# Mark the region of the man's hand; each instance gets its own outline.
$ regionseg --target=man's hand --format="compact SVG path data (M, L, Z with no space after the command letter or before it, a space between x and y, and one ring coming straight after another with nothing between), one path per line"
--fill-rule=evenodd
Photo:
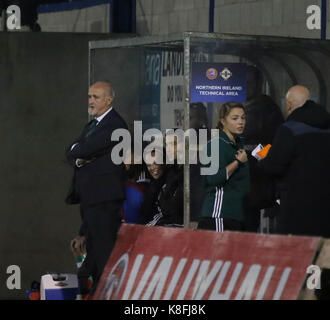
M76 161L76 165L78 166L82 166L90 163L94 161L96 158L88 159L90 160L82 159L78 158Z
M70 248L74 255L78 257L79 256L86 253L86 240L84 236L78 236L71 240L70 247Z

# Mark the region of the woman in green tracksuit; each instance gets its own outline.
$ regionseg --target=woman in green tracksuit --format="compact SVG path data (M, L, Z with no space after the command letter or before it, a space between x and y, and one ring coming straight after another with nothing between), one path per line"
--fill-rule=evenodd
M206 229L220 231L229 230L244 231L245 218L244 209L244 203L249 190L249 171L247 155L243 148L243 144L240 135L243 133L246 121L244 107L236 102L230 102L224 104L220 110L219 125L220 132L218 137L212 138L218 140L219 146L219 168L217 173L213 175L204 175L205 196L202 208L201 217L198 227L200 229ZM207 146L208 155L210 155L211 145L210 141Z

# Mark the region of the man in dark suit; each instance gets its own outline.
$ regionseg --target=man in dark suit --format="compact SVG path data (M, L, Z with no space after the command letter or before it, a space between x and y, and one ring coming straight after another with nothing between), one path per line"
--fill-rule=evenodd
M111 135L115 129L128 129L125 122L112 106L114 98L114 91L108 82L96 82L89 88L88 99L89 97L88 114L95 118L85 126L79 138L69 146L66 153L68 161L74 166L74 174L72 184L66 202L70 204L80 203L81 213L83 221L79 236L84 236L86 240L87 257L77 275L86 278L92 274L94 284L92 294L96 287L116 240L116 236L121 223L120 208L125 197L124 183L125 179L124 165L114 165L111 156L112 148L119 142L111 141Z

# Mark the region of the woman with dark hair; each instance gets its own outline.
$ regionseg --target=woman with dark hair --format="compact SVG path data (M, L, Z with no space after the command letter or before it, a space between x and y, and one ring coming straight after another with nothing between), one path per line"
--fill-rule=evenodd
M146 170L144 164L140 164L134 163L134 153L132 152L133 148L126 153L125 166L126 172L125 193L126 198L121 208L121 214L124 222L129 223L138 223L141 217L142 207L144 202L147 189L150 181L146 175Z
M143 205L141 223L151 226L182 227L183 225L183 166L176 164L177 160L176 158L177 140L174 138L174 143L169 146L167 142L167 148L173 148L171 154L175 163L172 165L166 165L165 162L166 151L164 150L160 151L156 149L146 156L147 168L153 179L147 193L146 200ZM153 161L157 159L159 161Z
M217 174L204 176L205 196L202 208L201 219L198 225L198 229L204 229L215 230L219 232L226 230L245 231L245 203L249 188L249 171L247 155L243 148L243 144L241 136L244 130L245 124L245 112L244 108L241 104L234 102L224 103L220 111L218 128L220 129L219 136L214 138L218 140L219 148L219 168ZM210 156L211 142L209 142L207 146L208 155Z

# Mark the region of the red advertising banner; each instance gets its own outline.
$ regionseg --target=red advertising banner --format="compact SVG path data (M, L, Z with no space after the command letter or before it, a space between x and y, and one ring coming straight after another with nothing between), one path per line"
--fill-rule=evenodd
M229 232L218 233L213 231L195 230L186 230L177 228L151 227L124 224L120 229L115 247L105 268L98 287L93 299L107 300L111 299L134 300L227 300L232 299L243 300L293 300L297 298L306 276L306 269L312 263L321 238Z

